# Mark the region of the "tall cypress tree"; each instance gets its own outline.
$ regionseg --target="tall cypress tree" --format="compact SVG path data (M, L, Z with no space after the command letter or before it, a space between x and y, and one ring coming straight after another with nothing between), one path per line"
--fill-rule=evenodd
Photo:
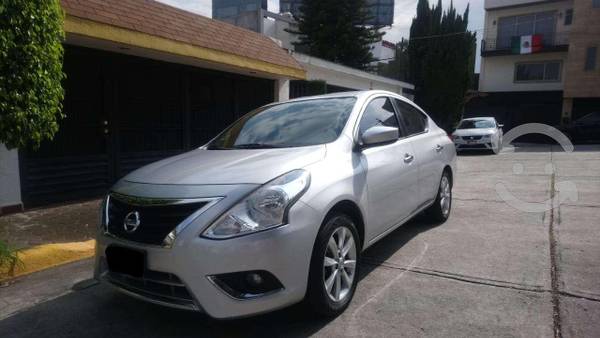
M304 47L311 55L352 67L362 69L368 68L370 63L375 61L371 52L371 44L381 40L382 33L378 32L378 27L369 26L365 23L371 18L365 0L347 0L343 1L333 0L305 0L300 8L300 15L298 19L298 31L291 32L299 35L299 40L295 45Z
M415 102L425 109L440 126L450 132L461 118L464 108L465 96L471 82L474 64L475 42L475 34L467 30L469 5L461 17L451 3L447 11L442 11L442 5L441 0L435 5L430 8L427 0L419 0L417 8L417 15L413 20L410 32L409 52L411 65L410 72L410 78L415 86Z

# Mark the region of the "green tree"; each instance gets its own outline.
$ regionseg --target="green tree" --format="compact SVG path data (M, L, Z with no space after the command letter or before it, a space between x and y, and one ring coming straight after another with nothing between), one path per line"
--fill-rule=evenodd
M410 68L408 49L408 40L403 38L401 41L396 44L395 53L394 59L386 63L380 62L377 67L377 71L378 75L384 76L402 81L409 81L409 66Z
M62 69L63 51L62 42L64 38L62 9L59 0L34 1L26 0L1 0L0 5L0 142L5 143L9 149L30 146L37 148L42 140L52 139L58 128L58 121L62 116L62 102L64 94L61 83L64 77Z
M299 40L295 45L302 48L311 55L359 69L368 69L370 63L375 61L371 52L371 44L380 41L383 34L378 31L379 27L370 26L365 24L371 17L365 0L347 0L343 1L333 0L306 0L301 4L297 31L289 31L299 35Z
M427 0L419 0L417 7L417 14L412 23L410 31L410 40L408 49L410 64L410 80L415 86L415 102L425 109L438 124L448 132L452 131L462 116L467 91L470 87L473 74L475 51L475 34L467 30L469 10L468 5L463 15L458 14L452 3L446 11L442 11L442 5L441 0L435 5L430 7Z

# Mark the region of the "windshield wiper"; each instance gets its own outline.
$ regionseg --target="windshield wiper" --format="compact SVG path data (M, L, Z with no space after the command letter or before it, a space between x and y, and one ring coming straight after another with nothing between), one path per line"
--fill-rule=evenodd
M283 148L284 146L270 144L258 143L248 143L246 144L238 144L233 146L232 148L237 149L259 149L278 148Z

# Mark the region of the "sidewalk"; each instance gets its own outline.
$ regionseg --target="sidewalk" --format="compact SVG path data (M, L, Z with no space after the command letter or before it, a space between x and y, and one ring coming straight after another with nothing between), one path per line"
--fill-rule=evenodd
M8 215L0 217L0 239L13 248L19 250L19 257L24 263L22 267L16 270L14 276L8 276L5 268L0 270L0 282L12 278L82 259L92 257L94 248L94 238L98 224L98 210L99 200L93 200L84 202L31 210L26 212Z

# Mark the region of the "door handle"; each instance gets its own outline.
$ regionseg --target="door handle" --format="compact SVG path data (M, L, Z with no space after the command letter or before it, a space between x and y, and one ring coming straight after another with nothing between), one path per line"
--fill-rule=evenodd
M439 145L436 145L435 149L437 152L441 152L442 151L444 147L438 144Z
M404 161L405 163L409 163L413 161L414 160L414 156L410 154L406 153L404 157Z

